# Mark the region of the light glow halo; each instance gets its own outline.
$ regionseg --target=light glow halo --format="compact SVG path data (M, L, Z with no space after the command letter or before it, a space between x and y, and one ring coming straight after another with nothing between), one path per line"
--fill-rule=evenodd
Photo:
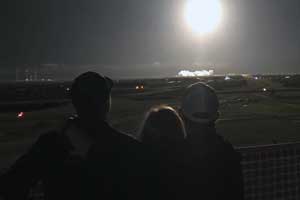
M186 22L193 31L198 33L201 34L209 33L215 30L216 27L220 24L222 17L222 6L219 0L188 0L185 6L184 13L184 17L186 21Z

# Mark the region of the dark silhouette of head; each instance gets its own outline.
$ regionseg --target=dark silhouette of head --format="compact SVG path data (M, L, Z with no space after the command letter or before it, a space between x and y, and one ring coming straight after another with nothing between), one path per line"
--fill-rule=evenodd
M148 144L159 145L167 145L165 146L175 145L185 140L186 134L184 124L181 118L177 112L171 107L167 106L158 106L150 109L146 115L142 125L140 133L140 137L143 142Z
M189 129L196 126L199 127L214 127L215 122L219 116L218 108L219 110L219 101L214 89L206 84L201 82L199 82L189 86L186 90L182 100L181 105L180 112L188 128Z
M97 73L93 72L87 72L78 76L73 82L71 92L72 102L81 121L85 123L92 123L96 122L100 120L105 120L110 109L110 95L111 89L113 85L113 81L106 77L104 77Z

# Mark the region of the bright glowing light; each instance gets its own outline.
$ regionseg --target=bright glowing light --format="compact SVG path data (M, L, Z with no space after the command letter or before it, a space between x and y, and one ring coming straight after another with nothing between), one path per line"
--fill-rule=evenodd
M193 71L185 70L181 70L178 74L178 76L183 77L191 77L206 76L211 76L215 73L214 72L213 70L207 70Z
M136 86L136 90L140 89L139 88L139 86Z
M188 0L185 7L184 16L187 23L192 29L194 31L201 34L206 33L212 32L218 25L220 23L222 16L222 8L221 4L219 0Z
M232 79L228 76L227 75L224 79L224 80L228 81L226 80L230 80Z
M261 89L265 92L268 90L265 88Z
M20 112L17 114L17 118L23 118L24 116L24 112Z

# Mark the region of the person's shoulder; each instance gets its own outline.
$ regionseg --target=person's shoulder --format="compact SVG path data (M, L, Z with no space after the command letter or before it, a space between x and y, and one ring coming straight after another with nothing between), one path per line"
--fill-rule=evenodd
M136 137L132 135L121 131L116 129L113 127L109 125L108 124L108 128L111 135L112 134L115 139L120 142L130 143L135 144L139 144L140 142Z
M132 142L135 143L139 143L141 142L137 139L138 138L133 135L123 132L119 131L120 136L127 140Z
M109 125L106 128L107 133L109 134L107 142L119 151L124 153L129 152L136 154L138 152L139 152L143 151L142 145L140 141L132 135L130 135L127 133L125 133L116 129Z
M121 143L129 144L133 146L140 146L141 144L141 142L133 135L126 133L125 133L121 131L115 130L115 132L118 136L118 141Z
M36 141L32 146L30 150L33 152L47 153L48 152L52 154L58 153L59 154L63 152L68 152L72 147L67 137L63 134L60 132L56 130L52 130L41 134L37 139Z
M60 137L58 132L54 130L50 130L52 131L45 132L40 134L36 141L34 145L37 146L43 146L55 143L58 141L59 137Z
M223 155L224 153L224 158L229 157L230 157L232 161L232 159L239 161L241 160L241 156L240 154L229 141L222 136L218 134L216 134L216 136L218 140L220 146L222 146L222 148L220 148L220 151Z
M60 142L58 143L66 142L67 138L61 131L55 130L52 130L45 132L41 134L40 135L37 140L37 142L46 143L50 142L52 143L56 143Z
M114 152L118 152L122 154L124 159L135 159L145 152L142 143L136 138L132 135L123 132L116 129L109 125L106 129L108 134L104 145L105 146L109 149L110 149ZM96 147L97 151L101 150L103 148L98 145L98 147Z

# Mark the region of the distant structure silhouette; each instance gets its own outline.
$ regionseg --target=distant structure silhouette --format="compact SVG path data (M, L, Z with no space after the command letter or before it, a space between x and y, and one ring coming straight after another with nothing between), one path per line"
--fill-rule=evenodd
M186 194L191 195L190 198L209 199L243 199L243 183L241 163L241 157L234 149L230 143L224 140L221 136L216 133L215 122L219 116L219 101L214 89L204 83L196 83L189 86L186 90L181 103L180 112L185 122L187 130L187 141L189 145L188 155L192 163L189 170L189 180L187 184L190 190L191 191Z
M62 131L58 132L54 131L42 135L26 154L20 157L7 172L0 177L0 195L6 199L25 199L30 198L32 188L38 183L42 186L45 199L99 199L103 198L108 199L137 199L143 191L141 180L141 175L137 169L144 170L139 165L141 160L139 156L143 154L141 145L137 140L114 129L107 123L106 118L110 108L110 94L113 83L109 78L100 75L94 72L86 72L77 77L73 83L71 91L72 101L78 115L69 119Z
M152 185L148 186L157 189L159 199L185 199L184 185L185 181L185 164L184 147L186 134L183 122L178 113L172 108L168 106L156 106L151 108L146 115L141 127L140 134L141 139L144 145L148 146L153 152L156 152L158 160L154 159L150 169L153 173L152 177L157 177L156 180L152 178Z

